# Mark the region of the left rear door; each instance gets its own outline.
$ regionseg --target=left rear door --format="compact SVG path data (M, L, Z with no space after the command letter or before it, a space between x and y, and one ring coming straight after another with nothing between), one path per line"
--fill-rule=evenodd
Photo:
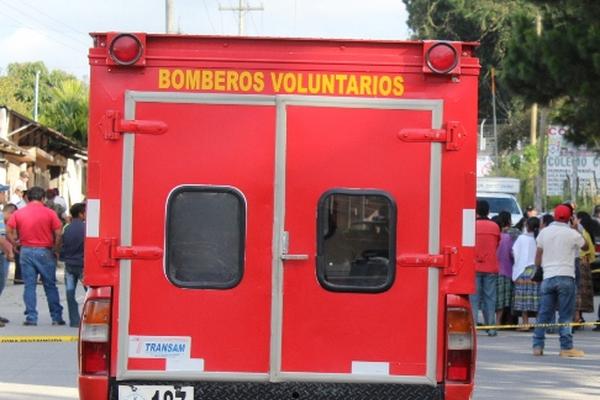
M270 325L274 152L274 108L257 96L229 96L225 98L212 95L129 92L127 96L125 119L160 120L167 124L169 130L163 135L124 134L121 246L151 246L164 248L164 259L120 261L119 318L117 378L168 379L212 376L216 380L232 374L243 380L263 380L268 378Z

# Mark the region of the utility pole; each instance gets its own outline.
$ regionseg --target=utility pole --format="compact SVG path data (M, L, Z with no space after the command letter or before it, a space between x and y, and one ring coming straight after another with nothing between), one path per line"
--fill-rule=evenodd
M546 198L544 188L544 179L546 175L545 142L546 144L545 138L547 131L547 121L548 111L546 108L542 108L540 122L538 128L538 104L534 103L532 106L531 115L531 122L530 141L532 145L536 145L538 154L539 170L535 178L534 206L538 211L542 211L545 207ZM536 17L536 32L538 37L541 37L542 33L542 18L539 12ZM539 144L535 137L538 130Z
M536 145L537 141L536 135L538 130L538 104L534 103L532 106L531 111L530 137L530 144ZM538 37L540 37L542 33L542 19L541 14L538 13L536 17L536 32Z
M174 13L174 6L175 0L165 0L165 14L166 18L165 25L166 33L170 34L171 33L176 33Z
M36 71L35 83L34 94L34 110L33 117L34 121L38 122L38 113L39 93L39 89L40 71Z
M237 7L225 7L220 5L219 8L220 11L234 11L238 13L238 35L241 36L244 34L244 20L246 12L255 11L263 11L264 9L263 5L258 6L254 6L246 5L246 0L239 0Z
M492 67L490 71L491 73L492 100L492 104L493 132L495 144L495 161L496 165L499 165L499 156L498 152L499 146L497 131L496 105L496 99L495 76L495 69Z
M535 180L535 184L534 207L540 212L546 208L546 199L543 195L544 180L546 179L546 154L545 150L546 146L546 138L548 115L548 108L542 107L540 114L539 134L538 151L539 172L536 176Z

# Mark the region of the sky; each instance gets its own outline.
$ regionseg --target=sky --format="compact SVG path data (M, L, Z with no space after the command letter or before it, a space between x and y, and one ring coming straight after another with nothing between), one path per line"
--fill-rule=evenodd
M62 69L86 81L89 74L87 52L92 43L88 32L104 32L108 31L160 33L165 32L165 0L0 0L0 75L4 74L9 63L16 62L43 61L49 69ZM380 39L406 40L410 34L406 24L407 14L402 0L243 0L247 5L255 7L262 5L263 10L246 13L244 34L249 36ZM238 34L238 13L218 9L238 6L239 0L175 0L174 16L178 31L184 34L232 35Z

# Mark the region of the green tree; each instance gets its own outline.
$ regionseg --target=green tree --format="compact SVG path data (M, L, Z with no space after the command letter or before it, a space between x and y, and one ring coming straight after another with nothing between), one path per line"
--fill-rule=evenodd
M12 79L5 77L0 77L0 105L5 105L18 112L24 115L30 115L30 105L26 102L23 101L17 98L16 94L17 90L16 81Z
M82 82L75 79L67 79L59 82L50 92L51 99L41 119L43 123L56 129L66 134L80 143L85 144L87 140L88 97L88 87Z
M9 64L6 75L0 77L0 104L5 105L26 116L33 118L35 93L35 85L36 73L40 72L38 107L39 118L41 122L84 144L86 140L87 122L87 102L88 90L85 84L78 80L72 75L60 70L48 71L43 62L30 62L28 63L15 63Z
M552 115L553 122L569 126L569 139L575 143L600 147L600 103L597 99L597 95L600 91L600 2L584 0L538 0L527 2L538 6L543 22L542 35L537 35L535 25L530 15L519 14L511 23L512 34L507 46L507 52L503 62L503 76L505 81L514 92L522 96L529 102L538 102L552 107L554 111Z
M499 67L505 55L505 49L511 34L509 22L517 15L534 15L534 8L520 0L481 0L477 1L459 0L403 0L409 13L408 26L414 33L415 39L433 39L467 41L478 41L480 45L477 53L482 66L479 93L479 112L480 118L489 118L492 114L491 87L491 69ZM497 84L496 102L497 101L497 117L504 120L511 117L514 112L513 96L500 80Z
M533 182L532 178L539 174L539 160L538 151L535 145L529 145L521 150L507 152L500 160L493 170L493 175L497 176L518 178L521 182L521 190L518 196L521 205L530 204L534 204L534 185L527 182Z

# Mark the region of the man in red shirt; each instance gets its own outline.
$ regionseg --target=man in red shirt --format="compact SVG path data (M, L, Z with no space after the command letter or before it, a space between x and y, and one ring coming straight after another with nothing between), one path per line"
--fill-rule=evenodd
M498 265L496 253L500 239L500 229L498 225L488 218L489 210L489 204L484 200L478 200L476 208L477 217L476 226L475 262L476 276L476 288L477 292L471 296L471 301L474 317L474 321L477 322L479 307L481 303L485 326L495 324L495 314L496 302ZM497 332L494 330L487 330L488 336L496 336Z
M29 203L23 208L13 213L7 223L7 235L13 246L17 247L17 236L19 240L20 263L25 286L24 291L25 312L26 318L23 325L37 326L38 314L36 308L36 286L38 273L41 277L49 307L53 325L65 325L62 315L63 308L60 303L59 295L56 285L56 256L60 247L62 225L55 212L44 205L43 200L45 192L41 187L34 186L28 192Z

